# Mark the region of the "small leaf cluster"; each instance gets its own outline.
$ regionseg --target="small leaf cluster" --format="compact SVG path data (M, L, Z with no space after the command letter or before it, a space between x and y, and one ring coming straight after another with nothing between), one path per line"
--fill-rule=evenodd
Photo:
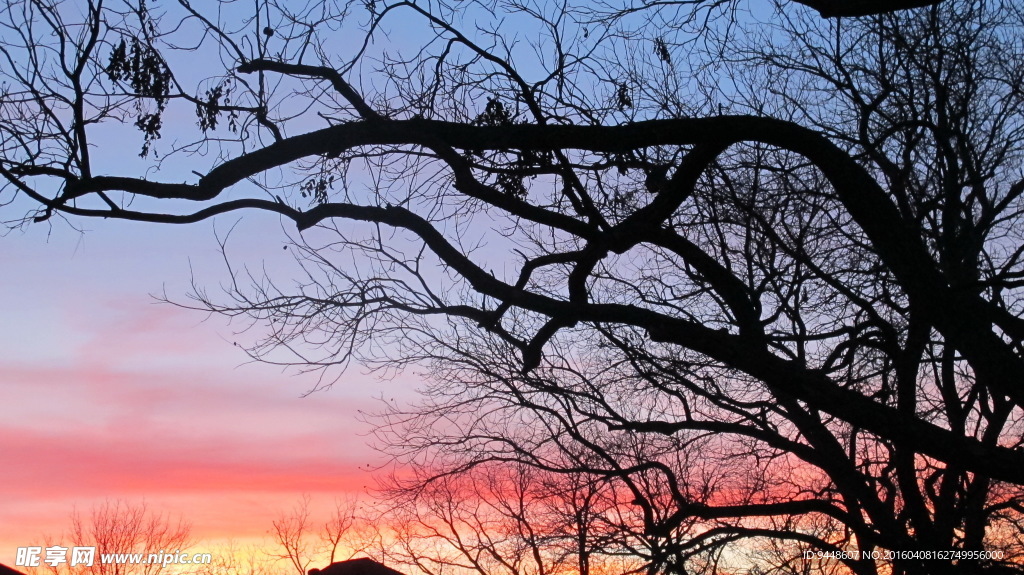
M667 64L671 64L671 55L667 43L663 37L657 37L654 42L654 52L661 61Z
M196 105L196 114L198 118L198 125L204 132L216 129L224 107L230 106L233 87L233 83L230 78L211 88L206 90L205 96L200 98ZM234 134L238 129L238 114L236 110L228 110L228 129Z
M628 87L625 82L616 82L616 94L615 99L617 108L620 112L632 107L633 107L633 101Z
M514 124L514 117L502 101L497 97L488 98L484 111L473 120L473 124L477 126L509 126Z
M172 76L169 67L156 49L149 43L136 38L128 40L122 38L120 42L112 51L104 71L111 81L129 83L135 96L141 99L150 99L156 103L156 111L144 111L139 100L136 104L137 118L134 125L144 133L144 144L140 156L147 156L152 141L159 138L162 125L161 116L169 99Z
M518 159L508 165L511 169L499 173L494 184L503 193L521 198L527 196L527 189L524 183L525 175L530 168L535 168L539 166L550 166L552 159L550 151L535 152L529 149L520 153ZM483 111L472 121L475 126L489 126L500 127L511 126L516 123L516 116L500 98L496 96L487 99L487 103ZM483 157L483 152L475 151L473 155Z
M334 174L327 176L321 176L308 179L300 185L300 194L303 198L312 197L314 201L320 204L326 203L328 199L328 190L332 188L335 178Z

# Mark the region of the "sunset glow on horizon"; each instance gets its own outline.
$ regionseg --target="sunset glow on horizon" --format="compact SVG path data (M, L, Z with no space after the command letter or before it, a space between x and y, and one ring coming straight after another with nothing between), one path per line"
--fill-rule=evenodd
M251 362L231 341L237 328L216 319L204 322L201 313L155 302L150 295L166 289L169 297L184 301L190 269L213 271L216 244L209 226L147 230L145 238L132 237L134 231L108 226L80 236L66 230L55 230L49 242L32 231L5 237L4 265L8 277L0 286L0 314L7 318L0 343L7 352L0 356L0 462L0 480L6 489L0 508L0 563L14 565L16 548L67 530L73 510L87 515L91 507L115 500L146 505L150 510L191 522L197 550L210 543L264 541L273 520L290 509L305 493L311 496L313 515L318 516L339 497L366 497L373 481L370 469L383 463L382 457L367 446L369 427L359 414L379 408L378 395L408 394L414 383L399 381L382 384L353 367L330 390L302 396L317 384L316 374L296 375L280 368ZM246 237L246 253L270 252L274 243Z
M1024 1L1018 0L580 0L337 0L8 0L0 9L0 455L0 575L994 575L1024 572L1024 285Z

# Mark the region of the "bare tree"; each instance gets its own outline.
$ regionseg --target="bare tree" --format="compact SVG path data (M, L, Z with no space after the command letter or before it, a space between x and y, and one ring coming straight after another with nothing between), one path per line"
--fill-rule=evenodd
M350 497L336 499L331 515L323 524L320 536L323 552L326 556L328 564L352 559L359 555L372 549L377 541L377 531L369 523L367 518L362 515L358 498Z
M151 511L145 503L132 503L122 500L107 501L94 507L86 517L77 510L72 513L69 532L62 536L47 542L47 547L55 545L65 548L64 562L50 564L40 567L57 575L68 573L85 573L89 575L154 575L167 567L162 561L152 562L148 560L150 554L176 554L189 548L192 544L190 524L180 518L176 520L166 514ZM92 564L70 565L70 550L74 547L93 547ZM104 556L119 555L116 559L104 561ZM130 560L125 556L139 554L136 559Z
M184 0L160 13L142 3L117 9L90 2L82 13L41 1L6 4L1 52L5 58L0 172L3 201L31 211L12 225L83 216L185 224L244 209L275 213L302 233L296 245L307 276L293 289L232 270L228 302L197 292L198 308L250 318L268 329L252 356L324 370L327 383L353 359L386 369L423 365L433 379L423 406L389 413L381 429L397 459L425 468L428 484L495 464L527 466L627 494L607 511L622 518L607 549L629 549L653 572L716 572L729 559L771 549L757 569L791 571L803 549L833 554L825 568L861 574L975 572L998 567L988 554L1020 560L1024 357L1022 203L1024 13L1010 1L876 2L778 2L772 16L748 15L734 2L657 2L615 5L526 2L328 2L195 5ZM116 171L95 138L122 125L141 132L142 163L161 172ZM162 119L183 106L196 113L198 130ZM183 68L196 61L224 63L197 82ZM388 36L397 25L421 32Z
M230 540L222 547L211 550L212 561L207 564L197 565L186 572L193 575L269 575L273 573L272 560L267 554L266 549L255 544L241 545L234 540Z
M271 536L275 543L281 548L281 552L273 556L279 559L285 560L298 575L305 575L313 558L313 543L310 539L312 528L310 517L310 505L311 497L304 493L301 499L290 512L284 512L276 519L272 520Z
M387 564L434 575L471 572L486 574L527 575L551 575L563 573L619 572L624 573L642 570L647 564L642 554L611 542L629 535L611 523L617 515L617 503L611 485L582 474L549 473L528 465L492 462L470 468L466 472L438 477L426 477L426 470L421 468L416 476L391 477L381 498L384 511L378 521L384 526L382 560ZM635 550L642 547L633 540Z
M356 498L340 499L336 500L330 516L322 522L313 518L312 497L305 493L289 512L283 512L272 523L270 534L280 552L270 554L279 560L285 560L299 575L305 575L311 566L318 566L350 559L370 549L375 541L373 533L368 533L364 518L358 515L359 506Z

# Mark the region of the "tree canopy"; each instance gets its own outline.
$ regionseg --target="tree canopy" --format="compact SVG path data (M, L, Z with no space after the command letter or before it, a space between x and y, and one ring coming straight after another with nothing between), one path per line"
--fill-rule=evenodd
M589 519L569 512L575 557L641 557L641 571L709 574L741 555L760 572L941 573L993 571L1022 555L1024 357L1021 151L1024 146L1024 10L1009 0L779 1L772 8L727 1L633 2L455 1L190 3L32 2L8 2L1 15L0 202L12 227L91 217L183 224L250 209L274 213L301 231L305 276L290 290L268 279L246 286L238 273L226 298L197 293L199 307L265 324L268 336L249 351L258 358L290 350L296 363L328 372L353 360L387 368L417 365L431 376L423 405L386 413L379 433L398 459L416 465L418 482L401 488L416 508L452 478L511 477L589 490L601 513ZM127 141L136 141L139 159L124 157ZM923 558L919 551L959 552Z

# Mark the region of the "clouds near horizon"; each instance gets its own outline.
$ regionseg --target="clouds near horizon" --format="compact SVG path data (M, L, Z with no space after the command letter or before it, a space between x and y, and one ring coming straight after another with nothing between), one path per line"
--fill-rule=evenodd
M381 389L368 377L352 369L332 390L301 397L316 384L315 377L297 377L276 367L252 363L232 344L233 330L222 321L203 321L203 314L157 303L149 295L163 278L153 271L154 261L175 253L177 264L167 263L165 273L174 274L194 263L175 250L172 240L156 241L157 250L129 249L113 258L105 237L89 257L69 256L67 245L41 246L15 241L15 256L4 263L11 281L0 287L0 313L7 317L0 339L0 411L0 482L6 489L0 505L0 562L13 562L16 546L28 544L43 532L61 532L73 508L85 509L103 499L145 500L149 505L191 520L198 537L244 537L264 534L275 514L303 493L356 494L372 481L365 468L382 460L366 444L367 425L359 421L358 410L373 409ZM119 274L95 275L117 269Z

